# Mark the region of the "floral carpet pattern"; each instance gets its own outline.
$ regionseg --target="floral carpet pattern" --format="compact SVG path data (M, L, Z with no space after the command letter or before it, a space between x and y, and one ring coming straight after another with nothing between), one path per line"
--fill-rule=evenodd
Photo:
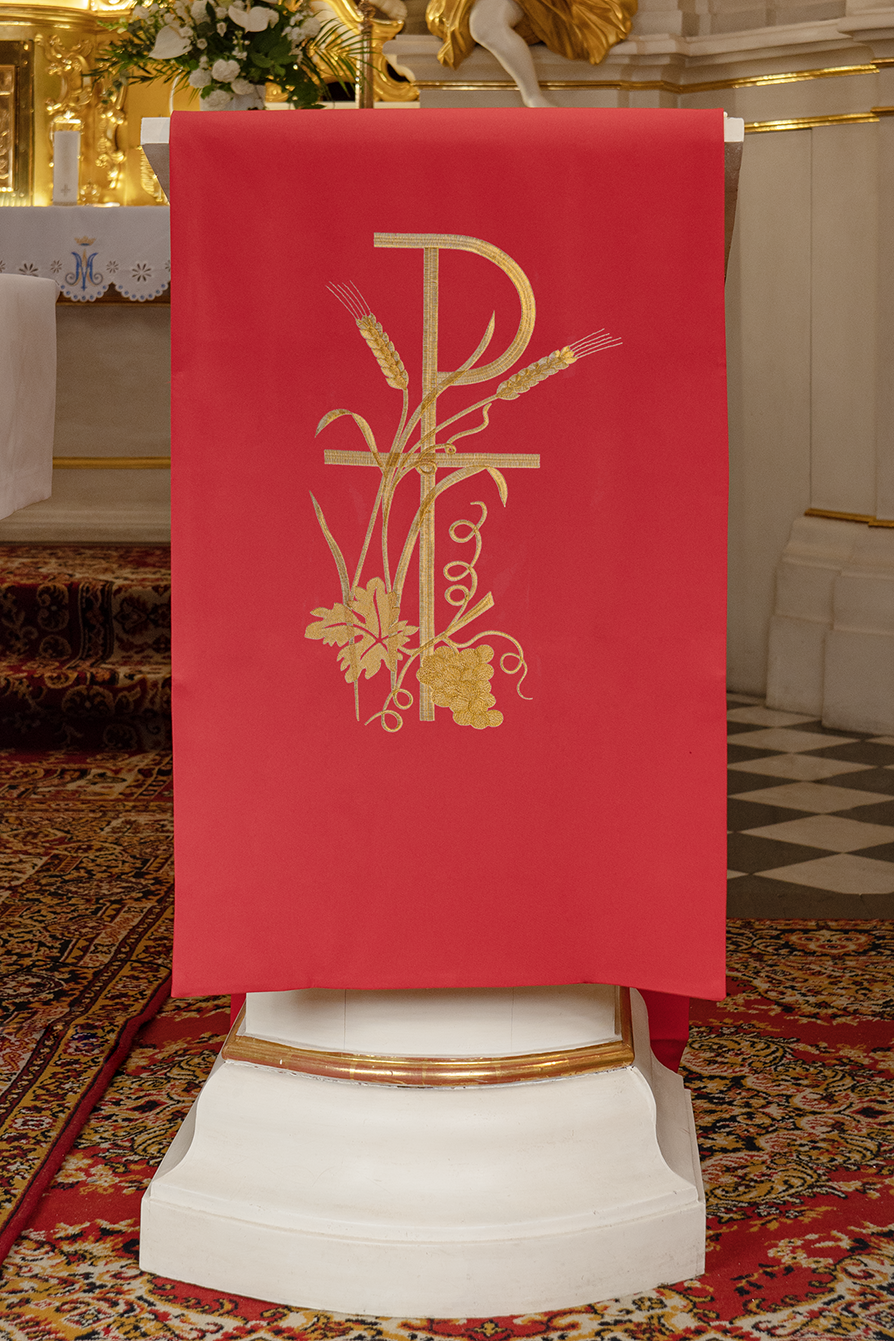
M30 755L0 750L0 1218L0 1259L40 1196L81 1125L127 1051L140 1023L153 1015L168 995L172 901L171 840L171 766L170 755L62 752Z
M0 745L34 749L69 745L84 748L168 748L170 741L170 549L160 546L0 545Z
M894 1339L894 1124L891 961L894 922L738 921L730 925L730 995L723 1003L694 1002L693 1030L682 1068L694 1102L710 1214L706 1275L633 1297L524 1317L453 1320L427 1318L362 1319L266 1304L143 1274L137 1265L139 1197L214 1060L228 1022L228 998L171 1002L142 1031L6 1262L0 1286L0 1336L5 1341L443 1341L668 1341L672 1338L801 1341Z

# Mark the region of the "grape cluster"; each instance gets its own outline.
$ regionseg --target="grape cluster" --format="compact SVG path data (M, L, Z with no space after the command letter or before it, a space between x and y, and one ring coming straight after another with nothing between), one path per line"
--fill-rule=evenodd
M492 710L496 701L490 690L489 682L495 672L490 664L495 651L487 645L456 650L442 645L424 658L417 677L420 682L429 686L436 706L450 708L454 722L462 726L469 725L476 729L499 726L503 720L503 713Z

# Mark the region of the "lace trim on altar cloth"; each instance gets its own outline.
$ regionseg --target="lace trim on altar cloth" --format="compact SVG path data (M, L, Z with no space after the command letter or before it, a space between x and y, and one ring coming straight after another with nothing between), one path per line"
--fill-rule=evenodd
M113 286L131 301L149 301L166 291L171 280L169 207L50 206L46 207L20 207L0 212L0 273L28 275L53 279L67 298L77 302L93 302Z

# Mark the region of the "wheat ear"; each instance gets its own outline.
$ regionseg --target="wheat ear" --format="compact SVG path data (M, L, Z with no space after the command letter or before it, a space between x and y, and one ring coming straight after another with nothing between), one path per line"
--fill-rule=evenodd
M389 385L396 389L405 390L409 384L407 371L395 347L373 315L366 301L355 285L339 285L329 284L328 288L352 316L374 355Z
M547 378L566 369L579 359L599 350L620 345L621 341L612 337L606 331L600 331L583 338L548 355L514 374L499 385L495 394L498 399L513 400Z
M404 391L408 385L407 371L394 345L370 312L357 319L358 328L371 349L382 371L389 386Z

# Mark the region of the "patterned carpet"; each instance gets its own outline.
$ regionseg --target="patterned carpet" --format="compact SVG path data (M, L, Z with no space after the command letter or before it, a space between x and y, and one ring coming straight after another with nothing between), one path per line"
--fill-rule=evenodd
M150 1018L166 998L169 982L172 888L170 849L171 771L170 756L60 753L25 755L0 750L0 1166L0 1260L129 1047L141 1020Z
M7 1260L0 1288L0 1337L14 1341L347 1341L590 1341L668 1341L672 1338L817 1341L828 1338L868 1341L894 1337L894 1102L890 963L894 930L892 922L741 922L730 924L730 997L720 1005L699 1002L683 1069L693 1094L710 1213L707 1274L639 1296L535 1316L465 1320L349 1318L267 1305L146 1275L137 1268L139 1196L212 1063L227 1021L226 999L169 1003L155 1021L146 1026Z
M162 749L170 747L170 566L168 546L41 545L0 545L0 745L30 750L51 748Z
M894 746L888 739L829 730L734 695L731 705L730 902L733 914L789 919L730 923L730 996L722 1004L696 1003L684 1071L694 1099L710 1212L707 1274L639 1297L522 1319L349 1319L272 1306L143 1275L137 1265L139 1198L209 1069L228 1022L228 999L170 1002L142 1029L117 1073L141 1017L150 1018L166 991L170 902L170 758L157 753L0 752L0 822L3 832L0 902L0 1113L0 1253L22 1225L0 1277L0 1341L379 1341L591 1341L733 1338L738 1341L894 1338L894 1127L891 958L894 919Z

